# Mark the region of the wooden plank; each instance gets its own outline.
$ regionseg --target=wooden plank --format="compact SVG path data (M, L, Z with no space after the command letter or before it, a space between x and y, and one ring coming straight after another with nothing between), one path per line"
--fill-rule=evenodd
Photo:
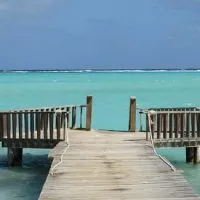
M0 140L2 140L4 133L3 135L4 131L4 118L2 113L0 113Z
M40 125L42 131L44 128L44 113L43 115L44 110L45 110L47 109L42 109L40 110L41 114L40 112L40 117L41 127Z
M56 115L56 126L57 132L56 139L59 140L60 140L60 136L61 122L61 115L62 114L58 113Z
M173 136L173 114L169 114L169 138L172 138Z
M135 132L136 130L136 97L131 97L130 100L129 117L129 131L131 132ZM91 121L92 105L92 97L88 97L87 100L87 116L86 120L89 122L86 122L86 129L90 130L91 128Z
M30 127L31 135L31 139L34 139L35 123L34 121L34 117L35 119L33 111L31 111L30 116Z
M167 137L167 114L164 114L163 117L163 138L166 139Z
M47 133L48 129L48 113L44 112L43 113L43 121L44 125L43 123L44 129L44 139L48 139L48 134L47 136L48 132Z
M67 142L61 142L51 151L50 155L53 160L51 170L56 165L53 176L49 173L39 198L41 200L65 199L76 200L92 199L93 200L113 199L117 200L124 199L128 200L137 199L151 199L196 200L198 197L178 170L173 172L170 167L157 156L154 153L151 143L145 140L145 133L138 133L130 134L123 132L96 131L87 132L70 130L69 135L70 146L65 154L63 154L67 147ZM62 156L62 163L57 165L60 161L61 154Z
M17 125L17 120L16 113L12 113L12 138L15 139L16 139Z
M50 133L50 140L53 140L53 136L54 124L54 113L49 113L49 119Z
M37 139L39 140L41 136L41 121L40 112L37 112L36 115L36 120L37 134Z
M29 137L29 129L28 118L28 114L26 111L24 114L24 120L25 134L25 139L28 139Z
M152 137L154 140L155 127L155 115L151 115L151 122L152 124L151 125Z
M177 112L175 115L174 113L174 126L175 138L178 138L179 132L179 127L178 123L179 115Z
M10 117L11 119L11 114L9 113L7 113L6 117L7 115L6 123L7 121L7 137L8 139L11 138L11 121Z
M76 107L72 107L72 129L75 129L76 127Z
M22 112L19 112L18 115L18 123L19 135L19 139L22 139L22 128L23 124L22 126L23 115Z
M180 125L181 129L180 134L180 138L183 138L184 137L184 133L185 127L184 128L185 123L184 125L185 119L185 115L182 113L180 116L181 120L180 118Z
M70 118L71 108L69 107L68 106L66 110L67 112L67 121L68 123L67 128L71 127L70 126Z
M161 131L161 125L160 118L160 114L157 114L157 139L160 139Z
M197 114L197 137L200 137L200 114Z
M196 123L195 115L197 114L193 113L191 115L191 132L192 130L191 136L194 137L195 137L195 121Z
M83 111L83 107L80 107L80 128L83 128L82 123Z
M187 113L186 116L186 137L188 137L189 139L190 135L190 113Z

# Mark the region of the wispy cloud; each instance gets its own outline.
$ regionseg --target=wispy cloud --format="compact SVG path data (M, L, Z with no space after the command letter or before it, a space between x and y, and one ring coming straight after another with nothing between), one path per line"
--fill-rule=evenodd
M4 11L5 12L21 12L29 14L36 14L36 13L45 11L49 9L56 1L57 0L0 0L0 12Z

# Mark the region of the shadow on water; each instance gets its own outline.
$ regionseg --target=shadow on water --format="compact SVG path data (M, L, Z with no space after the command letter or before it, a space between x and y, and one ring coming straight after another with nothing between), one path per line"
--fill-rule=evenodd
M1 148L0 159L0 199L3 200L34 200L38 199L40 193L43 185L46 179L50 166L50 161L48 161L47 154L48 156L48 151L44 150L32 150L28 149L24 150L23 159L23 164L22 168L18 167L14 168L10 168L6 167L6 148L5 150Z
M190 163L186 163L185 152L185 148L158 148L157 150L159 154L160 154L165 157L178 169L183 170L183 174L186 179L195 191L197 193L200 195L200 181L199 183L200 177L200 163L196 164Z

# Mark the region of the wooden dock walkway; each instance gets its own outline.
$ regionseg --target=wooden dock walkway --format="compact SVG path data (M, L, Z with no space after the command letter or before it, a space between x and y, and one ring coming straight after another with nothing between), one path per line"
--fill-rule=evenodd
M135 133L104 131L87 131L69 130L69 142L70 146L63 156L63 161L54 171L54 176L49 174L43 187L40 197L41 200L60 200L64 199L77 200L89 199L93 200L98 199L117 199L115 200L121 199L125 200L134 199L185 199L189 200L198 199L198 197L193 191L183 176L178 170L173 172L170 167L154 154L153 149L149 141L145 141L145 133ZM67 148L67 142L61 142L50 152L49 157L53 158L52 167L56 165L60 160L61 153Z

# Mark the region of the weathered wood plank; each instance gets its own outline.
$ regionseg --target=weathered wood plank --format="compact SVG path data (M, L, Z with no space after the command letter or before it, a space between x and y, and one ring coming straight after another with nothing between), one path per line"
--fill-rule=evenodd
M11 114L9 113L7 113L7 120L6 118L7 126L7 138L9 139L10 138L11 130L11 121L10 117L11 119Z
M16 139L17 125L17 118L16 113L12 113L12 135L13 133L12 138L15 139Z
M55 139L60 140L60 135L61 121L61 115L62 114L58 113L56 115L56 124L57 134L57 138Z
M54 114L53 113L49 113L49 119L50 133L50 140L53 140L53 136L54 124Z
M92 131L88 132L84 131L75 131L69 130L69 136L70 146L68 150L63 156L63 162L54 170L54 177L49 174L43 187L40 197L41 200L66 199L76 200L87 199L101 200L106 199L172 199L192 199L198 199L198 197L193 191L179 171L172 172L170 167L165 164L161 159L154 154L150 142L145 140L145 133L140 133L130 134L122 132L96 131ZM54 159L52 165L53 168L60 160L61 155L67 147L67 143L65 141L60 143L50 152L49 156Z
M31 139L34 139L34 134L35 128L34 124L35 126L34 119L34 114L32 111L30 114L30 127L31 135Z
M25 139L26 139L30 138L28 137L29 135L28 136L29 130L28 118L28 114L26 111L24 114L24 119L25 133Z
M75 129L76 127L76 107L72 107L72 129Z

